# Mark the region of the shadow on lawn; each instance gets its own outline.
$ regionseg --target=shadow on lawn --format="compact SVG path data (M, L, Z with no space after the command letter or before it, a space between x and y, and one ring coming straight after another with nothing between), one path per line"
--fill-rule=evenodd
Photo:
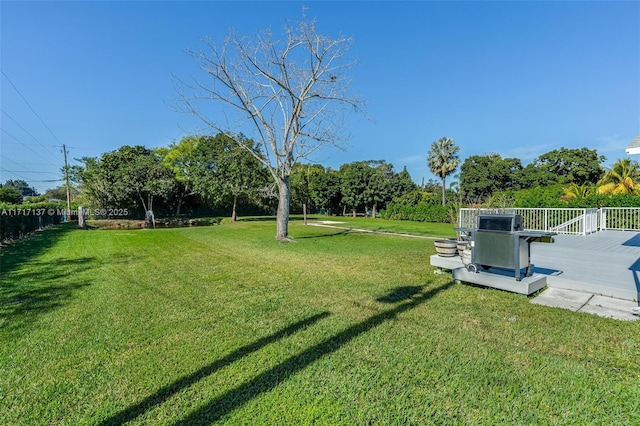
M316 322L328 316L329 312L323 312L295 323L277 332L259 339L252 343L237 349L233 352L193 373L178 380L162 388L152 395L136 404L100 423L100 425L122 425L136 418L142 414L165 401L183 389L188 387L209 376L218 370L266 346L290 335L302 329L310 326Z
M29 330L28 326L40 316L65 305L71 300L75 292L92 284L94 280L86 278L86 272L100 267L100 263L95 257L81 257L69 259L61 258L55 258L50 261L37 261L33 259L37 250L28 250L32 257L25 263L16 264L12 271L2 274L2 283L0 287L0 330L15 333L23 333ZM14 252L18 258L26 259L30 255L21 253L24 246L16 247ZM130 259L113 256L109 259L110 264L127 261Z
M324 234L315 235L311 235L296 237L293 239L305 239L322 238L338 236L343 236L348 234L352 232L350 229L346 229L342 231L341 231Z
M91 268L92 258L66 259L59 259L54 262L45 262L36 260L40 256L53 248L61 237L68 232L75 229L75 223L68 223L49 228L24 240L18 241L0 251L0 330L12 332L19 331L26 331L26 325L38 316L64 304L71 297L71 293L89 284L79 279L73 280L73 274Z
M76 223L67 223L48 228L41 232L38 232L30 237L13 243L7 247L0 250L0 276L4 281L4 276L29 261L44 253L56 244L61 237L68 232L76 229Z
M245 217L238 217L236 222L276 222L277 218L276 216L249 216ZM289 215L289 222L295 222L304 220L303 216L298 214L294 215Z
M422 286L402 286L398 287L391 292L384 296L376 299L376 301L384 303L395 303L405 299L408 299L420 293L424 287Z
M261 216L259 217L239 217L237 218L237 222L275 222L276 220L276 216Z
M427 301L438 293L451 287L454 283L453 281L423 293L414 290L424 290L424 286L414 287L401 287L401 289L413 289L409 291L401 290L407 301L392 309L384 311L350 327L339 333L291 357L272 368L260 374L253 379L221 395L174 424L183 426L208 425L219 420L228 413L242 406L254 398L263 393L271 390L281 383L325 356L335 352L355 338L406 311L413 309ZM392 295L397 293L397 289L389 293Z
M393 308L380 313L352 326L282 362L252 379L230 390L196 410L174 425L209 425L263 393L271 390L281 383L323 357L336 351L355 338L402 313L415 308L427 301L438 293L452 287L453 281L424 292L424 286L412 286L400 287L377 300L387 303L405 302ZM130 421L163 402L179 391L212 374L217 370L266 345L284 337L329 315L325 312L292 325L275 334L266 337L239 349L227 356L161 389L153 395L104 421L100 425L121 425Z
M93 258L78 258L76 259L57 259L55 263L30 261L24 268L15 270L8 274L3 274L3 281L0 287L0 328L9 331L26 331L27 324L35 320L37 316L41 315L61 306L68 302L74 292L91 284L76 277L78 273L92 269Z

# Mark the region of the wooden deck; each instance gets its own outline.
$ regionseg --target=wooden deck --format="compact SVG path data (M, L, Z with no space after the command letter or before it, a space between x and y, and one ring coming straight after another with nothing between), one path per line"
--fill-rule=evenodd
M582 291L634 301L640 300L640 232L626 231L602 231L587 235L556 235L554 244L535 243L531 245L531 261L534 273L547 275L547 287Z

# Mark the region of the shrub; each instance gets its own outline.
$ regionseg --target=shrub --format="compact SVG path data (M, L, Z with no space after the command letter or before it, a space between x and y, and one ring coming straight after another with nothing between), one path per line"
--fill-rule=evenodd
M514 207L529 208L552 208L567 207L567 203L560 200L560 199L563 194L563 185L551 185L553 186L541 187L537 187L516 191L513 193Z
M627 194L607 195L599 194L595 194L583 199L573 200L567 204L571 207L591 208L610 207L640 207L640 197L635 195Z
M395 220L406 220L422 222L427 222L450 223L451 219L449 207L425 202L420 202L414 205L403 204L396 202L392 202L388 204L387 209L381 212L381 217L386 219Z
M511 192L504 192L501 199L513 198L513 207L528 208L590 208L613 207L640 207L640 197L635 195L627 194L608 195L600 194L592 194L586 197L567 200L563 200L564 187L560 184L546 187L538 187ZM506 206L491 205L495 207L508 207ZM496 201L492 204L499 204Z
M39 203L14 205L5 203L0 203L0 241L23 239L37 230L51 225L60 223L63 215L62 211L66 209L66 206L55 203Z

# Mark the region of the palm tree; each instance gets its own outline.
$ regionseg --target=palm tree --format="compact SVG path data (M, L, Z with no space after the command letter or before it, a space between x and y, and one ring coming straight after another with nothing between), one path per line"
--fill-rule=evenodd
M455 143L454 139L444 137L432 143L431 149L428 153L427 162L428 166L432 173L438 176L442 179L442 205L445 205L446 201L445 196L445 178L456 170L460 161L457 154L460 149Z
M640 195L640 163L628 159L619 159L598 183L597 194L627 194Z
M574 183L570 183L567 187L563 188L563 199L568 200L582 199L587 197L593 194L593 186L587 183L580 185Z

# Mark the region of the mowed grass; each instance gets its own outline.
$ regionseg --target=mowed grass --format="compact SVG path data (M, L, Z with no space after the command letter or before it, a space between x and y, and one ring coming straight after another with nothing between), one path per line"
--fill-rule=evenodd
M337 216L309 215L309 223L321 223L325 221L333 222L330 226L368 230L378 232L397 233L422 236L437 237L455 237L454 225L441 223L404 221L394 220L386 220L378 218L371 218L344 216ZM292 216L297 220L302 220L300 215Z
M529 304L525 296L453 283L448 274L436 275L428 260L434 252L432 240L355 232L290 223L296 243L276 243L273 221L245 221L213 227L156 230L94 231L61 230L2 250L0 303L0 425L66 424L71 425L196 425L215 424L279 425L518 424L640 424L640 325Z

